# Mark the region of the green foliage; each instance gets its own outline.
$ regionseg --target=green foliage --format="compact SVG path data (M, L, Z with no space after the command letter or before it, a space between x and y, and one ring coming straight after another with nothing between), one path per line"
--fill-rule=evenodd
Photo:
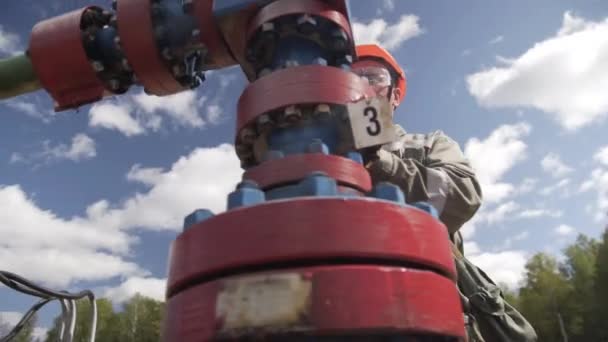
M537 330L539 341L608 341L608 328L601 317L608 317L608 247L608 229L603 237L603 241L598 241L580 234L574 243L563 250L563 260L559 261L554 257L543 253L538 253L531 258L526 265L526 277L524 285L517 294L507 292L508 301L518 308Z
M123 304L122 309L116 312L111 302L105 298L96 300L98 313L96 340L107 342L155 342L160 340L161 324L164 313L164 303L138 295L136 295L127 302ZM90 331L90 305L88 300L77 301L77 319L74 342L88 342ZM61 322L58 316L54 322L53 328L47 332L46 342L58 341L61 327Z

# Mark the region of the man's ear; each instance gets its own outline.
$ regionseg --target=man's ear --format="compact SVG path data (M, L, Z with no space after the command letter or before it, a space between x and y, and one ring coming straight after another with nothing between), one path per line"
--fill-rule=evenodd
M400 104L402 95L400 89L399 90L396 86L393 90L392 99L392 104L395 108L396 107Z

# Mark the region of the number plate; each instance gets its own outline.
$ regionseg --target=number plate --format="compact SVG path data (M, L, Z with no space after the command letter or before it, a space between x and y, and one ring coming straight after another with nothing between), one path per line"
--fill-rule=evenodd
M386 98L375 98L367 100L362 100L347 105L354 142L355 148L358 149L385 144L394 141L396 134L392 117L392 112L390 108L390 104Z

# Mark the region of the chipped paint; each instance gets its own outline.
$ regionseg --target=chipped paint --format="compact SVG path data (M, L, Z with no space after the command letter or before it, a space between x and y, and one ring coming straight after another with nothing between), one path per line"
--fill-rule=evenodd
M281 330L291 327L300 327L304 325L309 312L312 287L311 280L304 279L299 273L265 275L234 278L225 281L223 289L219 294L216 303L216 319L222 323L221 333L232 333L253 328L265 330Z

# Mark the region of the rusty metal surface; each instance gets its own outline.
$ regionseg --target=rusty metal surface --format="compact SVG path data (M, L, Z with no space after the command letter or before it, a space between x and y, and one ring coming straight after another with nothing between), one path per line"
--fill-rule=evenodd
M200 31L200 37L201 41L205 46L208 52L206 68L213 69L222 68L236 64L236 62L230 53L226 44L223 39L215 18L213 14L213 0L198 0L193 2L193 11L198 23L198 27Z
M160 96L173 94L181 91L186 90L173 76L161 59L155 39L154 29L151 14L151 0L134 0L124 1L118 1L117 15L118 27L123 49L139 81L149 93Z
M272 3L262 8L252 20L247 33L247 40L251 39L255 31L263 24L283 16L297 14L304 14L317 15L327 19L335 23L345 31L351 41L353 37L349 22L345 15L325 2L317 0L280 0Z
M40 82L46 91L51 95L55 102L57 111L73 108L100 100L106 93L103 83L99 80L88 59L82 43L81 19L85 11L92 7L88 7L40 22L33 28L29 50L34 70Z
M241 130L246 126L252 124L258 116L293 104L316 104L323 103L343 105L372 95L368 86L356 74L338 68L314 65L287 68L274 72L251 83L244 91L238 102L237 133L237 140Z
M434 270L456 280L455 266L451 254L446 227L426 213L413 207L404 207L390 202L366 198L306 198L294 200L271 201L264 204L242 208L223 213L191 227L177 238L172 248L168 286L168 290L171 294L204 278L212 278L220 274L239 272L245 268L263 268L278 264L302 263L313 264L319 263L346 262L358 260L383 264L414 265Z
M280 159L267 161L257 166L246 171L243 178L255 181L264 190L280 185L292 183L301 180L313 172L318 171L326 173L329 177L334 179L340 184L344 184L363 192L371 192L372 184L369 173L362 165L351 160L337 155L311 154L298 154L296 155L289 155Z
M432 272L401 268L375 266L349 265L286 269L217 280L190 288L168 299L168 315L170 319L164 340L171 341L253 340L292 341L298 336L316 337L365 336L368 341L375 341L374 337L389 334L393 337L426 336L428 341L464 340L464 324L459 297L452 281Z

